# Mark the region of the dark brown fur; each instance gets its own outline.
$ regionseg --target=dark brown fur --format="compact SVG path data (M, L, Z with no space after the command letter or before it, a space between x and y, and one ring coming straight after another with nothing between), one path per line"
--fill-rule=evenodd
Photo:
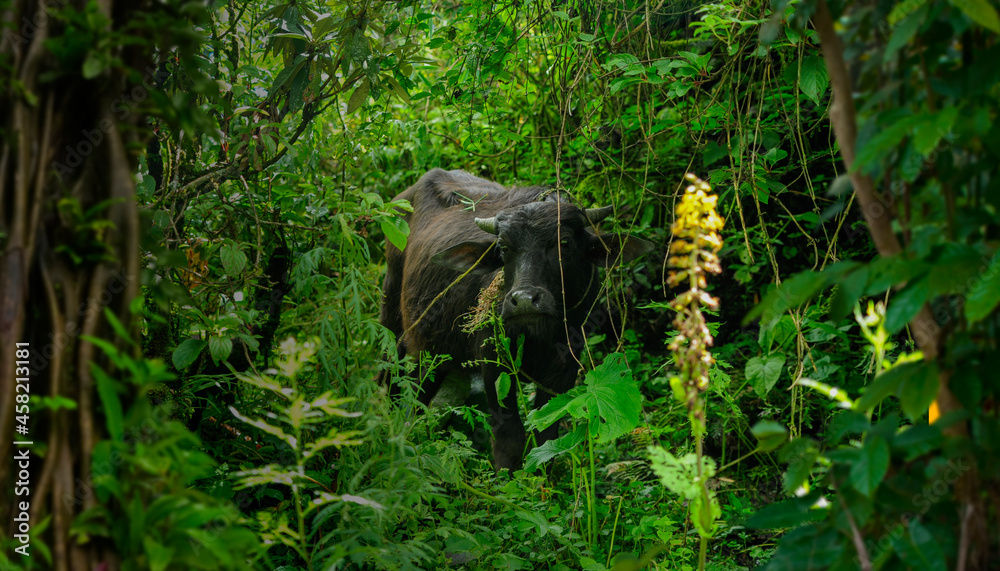
M476 303L477 296L503 267L505 277L498 307L507 336L515 340L524 335L524 353L519 376L522 382L533 381L538 387L534 405L541 408L552 396L569 390L575 383L578 365L572 356L581 350L567 343L566 324L574 332L583 324L597 296L600 282L595 267L640 255L650 244L632 237L620 242L614 235L596 235L583 210L567 202L559 202L542 187L507 188L461 171L432 170L396 198L409 200L415 211L405 217L411 229L405 252L387 244L387 273L384 285L381 323L400 337L399 356L424 352L452 355L451 361L436 371L436 381L425 384L421 400L429 402L447 373L469 360L496 359L491 343L484 344L486 332L466 333L462 331L463 318ZM500 406L495 384L501 370L489 362L481 366L494 436L494 461L496 468L519 468L526 439L524 428L517 411L516 390L512 389ZM436 302L432 300L485 253L480 264ZM496 217L498 236L480 229L474 219ZM539 444L557 435L554 426L538 436Z

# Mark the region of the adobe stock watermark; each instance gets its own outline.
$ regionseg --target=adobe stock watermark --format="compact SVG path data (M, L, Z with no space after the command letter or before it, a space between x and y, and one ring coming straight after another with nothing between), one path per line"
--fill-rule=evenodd
M855 228L853 224L847 224L842 231L844 239L851 240L867 230L867 222L871 220L878 220L887 215L892 215L900 203L902 197L910 192L911 182L903 179L899 176L895 176L889 183L887 188L881 192L875 191L876 201L871 204L861 207L862 219L866 223L863 229ZM939 155L953 148L956 137L952 132L937 128L939 139L933 148L925 154L913 153L906 155L900 164L892 169L893 174L914 173L912 180L916 181L931 165L935 164Z
M870 561L879 560L882 554L888 550L893 549L896 542L905 538L910 522L918 519L953 489L955 483L974 466L968 457L960 457L949 459L937 478L912 497L911 505L915 510L904 513L898 521L891 525L887 524L883 527L883 533L876 539L869 538L865 540L865 547Z
M63 177L72 173L95 151L116 128L118 124L111 116L106 116L97 121L95 128L81 130L80 138L75 144L67 144L64 149L63 159L53 161L53 167L59 175ZM157 89L156 78L159 69L151 64L147 64L142 80L117 98L111 103L110 112L119 122L126 120L134 110L138 106L149 97L151 91Z
M9 28L4 27L0 37L0 50L7 46L16 55L20 55L21 51L37 36L39 29L47 27L52 17L47 10L60 10L66 5L66 0L52 0L45 9L37 10L30 18L26 15L21 17L20 24L16 32Z

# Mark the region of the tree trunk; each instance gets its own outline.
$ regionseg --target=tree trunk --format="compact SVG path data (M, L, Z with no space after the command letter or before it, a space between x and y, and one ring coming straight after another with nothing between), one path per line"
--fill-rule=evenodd
M856 114L850 77L843 55L843 48L834 28L833 19L826 1L820 0L817 4L813 22L820 37L824 59L829 74L833 97L830 112L830 118L845 167L850 171L855 157L857 133ZM872 179L864 173L853 171L850 176L861 209L880 256L886 257L898 254L903 250L893 230L891 209L884 208L876 194ZM955 486L955 496L958 502L962 519L961 537L966 538L973 534L978 539L985 528L984 511L977 494L978 478L975 469L964 472ZM945 338L929 307L926 303L909 324L911 333L917 345L928 362L938 361ZM940 415L961 410L962 406L949 387L950 370L941 362L936 403ZM979 554L970 552L970 541L963 541L955 558L959 569L976 568ZM954 422L945 432L953 436L967 436L968 430L966 422Z
M90 483L91 452L105 432L94 389L92 364L115 374L101 350L83 337L90 336L111 341L127 352L130 345L115 333L104 314L109 309L135 338L130 305L139 291L139 226L133 178L136 159L128 150L136 148L144 123L143 100L148 98L150 45L118 44L119 34L133 14L148 7L149 1L98 0L97 14L86 17L96 30L67 27L66 20L52 15L85 10L86 0L44 1L20 0L8 3L0 14L5 25L0 37L0 108L4 113L0 133L0 300L0 458L0 519L10 535L18 532L13 523L22 502L28 502L32 532L30 556L41 562L37 544L44 543L53 551L53 568L60 571L117 568L120 562L109 547L93 541L82 544L68 536L73 519L96 502ZM30 401L29 421L15 414L16 395L27 386L33 396L62 397L76 402L76 409L45 409L36 400ZM13 496L10 483L24 475L10 458L28 451L27 495ZM28 343L27 375L16 369L15 343ZM40 522L51 514L52 520L42 537L33 535ZM126 79L128 67L147 78L136 85ZM89 40L86 53L80 53L80 43L62 42L70 36ZM88 70L93 77L85 80L80 70Z

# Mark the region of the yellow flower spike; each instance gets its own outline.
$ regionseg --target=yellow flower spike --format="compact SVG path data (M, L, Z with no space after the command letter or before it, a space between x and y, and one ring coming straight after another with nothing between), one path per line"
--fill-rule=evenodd
M718 308L718 299L707 293L707 274L721 272L718 254L724 244L720 235L724 222L717 212L718 197L712 193L711 185L688 172L684 177L689 183L675 208L675 218L671 228L674 239L670 246L668 264L674 269L668 274L667 283L671 286L688 285L687 289L671 301L670 305L677 313L674 322L678 335L667 345L673 353L681 376L670 380L676 397L688 407L693 422L699 423L695 433L703 432L704 414L700 393L706 390L709 382L708 373L714 361L709 350L713 340L700 308Z

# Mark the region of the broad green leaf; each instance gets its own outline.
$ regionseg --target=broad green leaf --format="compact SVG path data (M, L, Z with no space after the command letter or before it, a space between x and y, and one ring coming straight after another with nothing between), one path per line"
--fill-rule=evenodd
M98 394L101 401L106 419L106 425L109 435L113 440L118 442L122 441L124 433L123 410L121 402L117 393L116 382L107 375L104 370L95 364L91 362L91 371L95 378Z
M533 410L528 414L527 421L530 426L536 430L544 430L565 416L569 406L586 388L578 386L568 392L551 398L541 409Z
M586 375L585 384L587 392L593 396L593 405L597 407L599 427L597 431L598 440L605 442L612 441L637 427L640 420L642 397L623 353L613 353L605 358L604 362Z
M793 343L798 333L798 330L790 315L784 315L770 326L765 323L761 325L760 332L758 336L758 342L763 351L768 354L779 351L784 351L789 344Z
M822 515L822 512L814 512L809 509L814 505L821 495L819 490L814 490L804 496L766 505L751 516L746 522L746 526L751 529L774 529L794 527L810 519L816 515Z
M917 373L919 368L926 367L926 363L906 363L892 368L878 376L873 381L864 391L861 397L855 401L854 410L864 412L872 410L886 397L890 395L898 394L898 390L903 380Z
M348 102L346 113L351 114L363 105L367 100L371 87L368 78L364 78L361 83L352 94Z
M957 7L967 16L976 23L996 33L1000 34L1000 18L995 8L986 0L950 0L951 4Z
M898 452L903 452L905 461L910 461L931 451L940 446L943 436L941 429L937 425L917 424L903 428L893 439L893 449Z
M919 569L923 571L946 571L947 565L943 552L938 542L932 534L922 525L918 519L914 518L909 521L909 533L893 540L893 547L905 565L911 569Z
M889 446L883 438L873 433L868 433L858 458L851 466L849 479L855 488L867 497L871 497L878 485L882 480L888 469L890 457Z
M871 166L882 159L890 149L895 148L911 130L913 126L919 119L912 115L901 117L887 125L880 125L880 127L870 139L863 141L859 140L859 146L856 159L852 167L852 171L869 172Z
M896 333L914 317L915 317L930 296L929 280L925 277L908 284L898 293L890 299L886 312L885 327L888 332L892 334Z
M232 352L233 346L232 338L214 335L209 338L209 350L214 362L221 362L226 360Z
M543 445L533 448L526 457L525 466L525 470L531 472L538 468L540 465L554 457L569 451L573 449L586 439L588 429L585 423L581 423L571 432L556 439L545 442Z
M969 245L953 243L946 243L937 248L935 254L936 260L928 273L928 282L932 295L965 295L969 290L970 285L978 285L981 277L987 268L988 258L983 256L979 251Z
M783 476L783 490L788 494L796 493L803 484L807 481L813 466L819 454L819 447L816 441L808 437L798 437L790 440L782 447L778 454L779 461L789 466Z
M972 282L966 294L964 313L970 324L976 323L989 315L1000 302L1000 254L995 254L989 265L976 281Z
M804 526L790 531L781 538L777 550L771 558L766 569L771 570L782 570L809 571L832 570L840 571L857 569L854 564L856 557L855 552L849 541L845 541L839 531L831 526L818 526ZM844 550L850 550L847 565L836 567L831 566L838 560L844 561ZM825 513L823 511L815 510L806 515Z
M797 274L769 292L760 303L756 306L744 317L743 322L745 324L759 317L766 323L772 323L788 310L796 308L813 298L817 294L828 284L829 276L823 273L811 271L805 271Z
M820 105L820 100L827 90L829 83L829 79L826 67L822 57L815 55L811 55L803 59L801 63L801 67L800 88L816 105Z
M409 228L407 222L403 218L395 217L388 217L380 219L380 226L388 240L396 247L400 250L405 250L409 233Z
M836 322L851 314L852 309L863 294L868 281L869 271L868 266L862 266L836 279L837 288L831 300L829 311L830 319Z
M228 276L235 278L239 277L242 273L245 267L247 260L246 255L242 252L240 248L232 244L226 243L220 249L220 257L225 271Z
M779 447L786 441L788 434L787 429L782 425L776 422L768 420L764 420L759 422L753 426L752 433L758 441L758 449L763 452L769 452Z
M926 414L929 407L936 397L938 391L939 381L937 368L930 364L925 364L926 366L919 367L910 375L904 378L897 389L903 411L910 420L915 422Z
M871 428L871 423L865 415L855 410L846 410L838 414L834 415L826 434L826 442L830 444L835 444L841 440L846 434L861 434Z
M205 340L191 339L185 339L173 352L172 357L172 361L176 369L180 371L191 365L198 357L207 344Z
M902 283L911 281L923 275L931 269L932 265L922 260L909 260L899 256L887 257L879 257L869 265L869 280L863 295L881 295L889 288Z
M764 357L755 357L750 359L747 363L745 369L746 378L750 381L756 393L763 399L775 385L779 378L786 360L786 356L782 353L777 353Z
M916 150L925 156L929 155L938 145L943 138L949 134L958 116L959 107L949 106L936 113L923 116L921 121L916 124L914 130L913 143Z
M496 384L496 392L498 397L498 401L502 404L504 400L507 396L511 388L511 378L509 374L505 372L501 372L495 382Z

